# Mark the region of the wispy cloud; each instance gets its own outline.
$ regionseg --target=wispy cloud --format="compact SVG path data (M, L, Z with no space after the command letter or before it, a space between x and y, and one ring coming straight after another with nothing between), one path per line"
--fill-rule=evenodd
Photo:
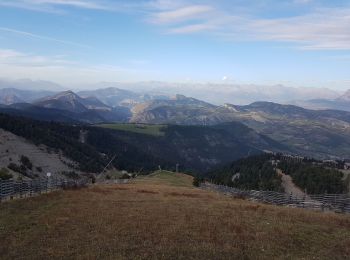
M21 2L28 2L32 4L37 4L37 5L41 4L45 4L71 6L80 8L91 9L103 9L107 8L102 4L102 5L95 1L77 0L25 0ZM100 3L102 2L101 0Z
M30 53L21 52L13 49L0 49L0 66L1 76L16 79L26 78L48 80L70 85L75 84L86 83L104 80L109 81L121 81L142 76L144 78L150 77L157 72L150 70L146 70L142 68L130 68L116 65L104 64L96 64L92 65L71 60L68 57L60 55L47 56Z
M181 22L190 20L202 17L204 15L214 10L211 6L203 5L191 5L193 6L188 6L174 10L168 11L164 11L156 13L152 16L151 20L153 23L160 24L165 24L177 22Z
M215 26L211 24L192 24L190 25L179 27L169 29L168 32L172 34L187 34L203 32L215 29Z
M4 6L34 10L40 11L55 12L60 11L53 7L63 6L61 7L67 6L79 8L105 10L109 8L100 1L76 0L9 0L0 1L0 5Z
M69 41L62 40L54 38L41 35L35 34L28 32L23 31L10 28L2 27L0 27L0 31L8 33L20 35L24 37L34 38L37 39L54 42L61 44L74 46L79 47L87 48L91 48L91 47L87 45Z
M319 8L302 15L297 15L284 18L262 18L257 16L237 14L230 12L211 6L203 6L192 5L165 11L155 11L151 15L151 22L160 26L168 33L183 34L196 33L200 32L214 35L216 37L220 36L231 41L263 41L286 42L295 43L300 49L309 50L350 50L350 8Z
M305 50L350 50L350 6L327 8L320 1L308 0L290 0L279 4L286 8L286 4L302 8L304 12L291 12L284 17L278 16L266 18L257 11L261 7L266 8L273 2L269 0L260 1L254 0L250 2L251 7L245 9L243 13L239 7L245 1L237 0L229 1L229 6L225 0L207 0L203 1L195 0L149 0L127 1L97 0L0 0L0 6L7 6L53 12L65 12L67 7L107 11L128 11L140 14L150 25L160 27L165 33L176 34L207 33L218 39L221 37L226 40L237 41L264 41L293 43L297 48ZM43 39L64 43L63 41L43 36L39 37ZM39 39L38 35L25 34ZM67 44L81 45L72 42L64 42ZM235 6L236 3L238 8L226 8Z
M256 19L248 22L246 30L258 39L275 41L294 42L299 44L302 49L309 50L323 50L330 49L334 50L339 49L350 49L350 9L324 9L310 14L288 18L280 19Z
M0 63L3 65L25 66L32 67L39 67L62 66L71 65L75 63L73 62L68 60L62 59L64 58L60 55L54 56L44 56L27 53L20 52L16 50L10 49L0 49Z
M21 57L22 55L21 53L10 49L0 49L0 61L2 61L13 58Z

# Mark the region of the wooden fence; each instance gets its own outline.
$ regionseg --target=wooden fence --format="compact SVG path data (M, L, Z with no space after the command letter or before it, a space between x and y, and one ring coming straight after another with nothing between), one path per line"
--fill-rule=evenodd
M209 183L202 183L201 188L205 189L212 190L223 193L227 195L244 198L251 200L270 204L284 206L317 210L326 211L332 211L342 213L350 213L350 196L346 194L334 194L312 195L306 195L302 197L294 196L296 195L269 191L242 190L235 188L221 185L217 185Z
M50 191L68 188L84 187L90 182L88 179L74 180L67 180L55 178L45 178L30 180L23 181L13 180L0 180L0 201L16 198L28 197L43 193L52 192Z

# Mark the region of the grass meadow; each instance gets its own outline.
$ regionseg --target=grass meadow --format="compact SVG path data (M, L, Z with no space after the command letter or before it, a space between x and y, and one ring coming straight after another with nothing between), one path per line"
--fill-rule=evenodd
M164 136L164 134L163 129L167 127L164 125L157 125L137 124L121 124L115 123L117 124L103 124L97 125L97 126L105 128L118 130L132 132L141 134L145 134L155 136Z
M192 177L185 175L158 171L150 176L140 178L129 184L123 185L95 185L85 189L60 191L32 198L7 202L0 204L0 259L7 259L350 259L350 216L332 213L324 213L265 205L228 197L212 192L202 190L192 187Z

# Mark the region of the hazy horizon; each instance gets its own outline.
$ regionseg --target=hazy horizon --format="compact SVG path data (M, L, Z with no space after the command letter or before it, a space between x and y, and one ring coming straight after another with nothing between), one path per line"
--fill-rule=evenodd
M171 82L152 81L134 82L100 82L78 85L63 85L50 81L34 80L28 79L12 80L0 78L0 90L10 88L22 90L47 91L52 91L52 93L56 93L70 90L79 94L80 91L98 91L102 89L113 88L129 91L141 94L154 95L165 95L170 97L178 94L202 100L213 104L220 105L227 103L238 105L247 105L257 101L266 101L284 104L292 104L297 105L296 101L304 101L316 99L331 100L338 98L347 92L347 90L336 90L328 88L298 87L285 86L280 84L274 85L239 84L227 82L223 83L207 82L209 83ZM92 97L97 93L91 93Z

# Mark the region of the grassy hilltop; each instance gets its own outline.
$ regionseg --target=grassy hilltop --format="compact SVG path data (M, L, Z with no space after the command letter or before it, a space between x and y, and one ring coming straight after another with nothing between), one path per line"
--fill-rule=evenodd
M273 258L282 259L345 259L350 257L350 216L270 206L232 198L192 187L192 177L186 175L167 172L157 172L149 176L142 177L127 185L96 185L82 190L61 191L28 199L8 202L0 204L0 255L2 259L128 259L269 259Z

